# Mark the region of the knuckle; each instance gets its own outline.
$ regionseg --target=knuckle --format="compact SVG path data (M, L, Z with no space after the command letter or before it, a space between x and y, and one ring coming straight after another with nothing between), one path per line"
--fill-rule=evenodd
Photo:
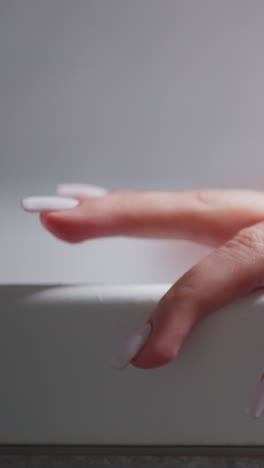
M185 336L189 327L188 317L190 317L190 313L185 312L192 310L192 317L195 316L199 317L207 303L207 294L204 294L204 280L207 276L207 271L204 269L203 264L196 264L182 276L166 294L160 300L158 309L163 311L168 314L168 316L177 314L179 318L179 322L177 331L179 335Z
M221 193L216 190L212 190L202 189L201 190L197 190L194 192L194 196L197 201L205 205L210 205L214 204L220 199L221 195Z
M120 191L117 191L113 192L108 195L108 201L113 204L129 206L133 197L135 194L136 193L131 190L124 190Z
M198 310L200 307L202 302L202 298L200 292L201 280L205 275L204 269L202 264L196 264L181 277L173 286L161 299L159 304L161 309L170 311L175 309L175 305L177 305L177 309L185 310L186 306L191 301L194 307Z
M180 297L184 298L195 293L199 290L199 282L200 278L203 273L202 269L202 265L198 264L194 265L191 269L187 271L167 293L167 294L162 298L168 302L173 302Z
M228 240L222 248L226 254L230 256L235 259L242 260L247 262L251 262L257 258L264 257L264 230L263 226L257 226L251 227L249 228L245 228L239 231L232 239Z
M133 199L135 195L133 191L125 190L121 190L123 191L114 192L108 195L108 197L105 201L105 209L110 215L112 219L114 218L120 225L125 224L130 221L133 221L134 216L133 210L131 210L131 206L133 206Z

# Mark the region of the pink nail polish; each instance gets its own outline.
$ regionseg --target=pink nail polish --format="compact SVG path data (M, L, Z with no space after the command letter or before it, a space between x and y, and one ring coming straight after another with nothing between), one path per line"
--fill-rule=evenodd
M85 184L80 184L74 183L76 184L61 184L56 187L56 193L61 196L72 197L76 196L83 197L94 197L94 198L103 196L108 192L105 188L93 185Z

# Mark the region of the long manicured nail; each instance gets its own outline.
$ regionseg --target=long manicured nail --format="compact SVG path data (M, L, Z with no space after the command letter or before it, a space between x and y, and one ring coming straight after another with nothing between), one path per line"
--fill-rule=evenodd
M134 335L129 338L114 360L113 365L116 368L120 370L128 366L132 360L138 353L146 342L150 335L151 334L152 326L148 323Z
M65 210L70 209L75 207L79 204L78 200L71 198L66 198L54 197L45 196L41 197L32 197L26 198L21 201L21 205L24 210L30 212L53 211Z
M56 187L56 193L61 196L72 197L76 196L83 197L99 197L104 195L108 192L105 188L93 185L83 184L61 184Z
M257 384L249 413L252 416L257 418L260 417L264 409L264 375L262 375L262 376Z

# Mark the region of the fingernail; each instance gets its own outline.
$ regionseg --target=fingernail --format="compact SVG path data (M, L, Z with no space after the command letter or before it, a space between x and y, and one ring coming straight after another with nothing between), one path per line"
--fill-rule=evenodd
M68 196L72 197L76 196L85 197L99 197L104 195L108 192L105 188L93 185L83 184L61 184L56 187L56 193L61 196Z
M114 360L113 365L116 368L120 370L128 366L131 361L138 353L146 342L150 335L152 329L151 324L148 323L134 335L130 337L120 351L117 356Z
M71 198L65 198L44 196L42 197L32 197L26 198L21 201L21 205L24 210L30 212L52 211L56 211L70 209L75 207L79 204L78 200Z
M263 374L261 378L257 384L252 401L251 408L250 406L249 414L253 417L259 418L261 415L264 409L264 376Z

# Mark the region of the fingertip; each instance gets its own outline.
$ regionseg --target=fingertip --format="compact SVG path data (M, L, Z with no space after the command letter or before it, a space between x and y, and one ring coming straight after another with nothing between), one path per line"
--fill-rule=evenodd
M39 216L41 224L42 224L44 228L48 229L49 231L52 230L52 231L56 230L60 231L61 230L57 228L60 226L60 221L61 217L57 215L60 213L52 212L41 212Z
M132 360L131 364L135 367L145 369L160 367L170 363L176 358L180 350L181 343L176 341L172 343L168 340L166 340L166 337L158 340L153 337L145 346L139 354Z
M79 243L85 240L85 237L81 229L77 229L73 222L69 219L65 218L65 216L61 216L60 217L61 213L51 212L44 212L40 214L40 221L42 225L46 230L59 239L68 243L73 244Z

